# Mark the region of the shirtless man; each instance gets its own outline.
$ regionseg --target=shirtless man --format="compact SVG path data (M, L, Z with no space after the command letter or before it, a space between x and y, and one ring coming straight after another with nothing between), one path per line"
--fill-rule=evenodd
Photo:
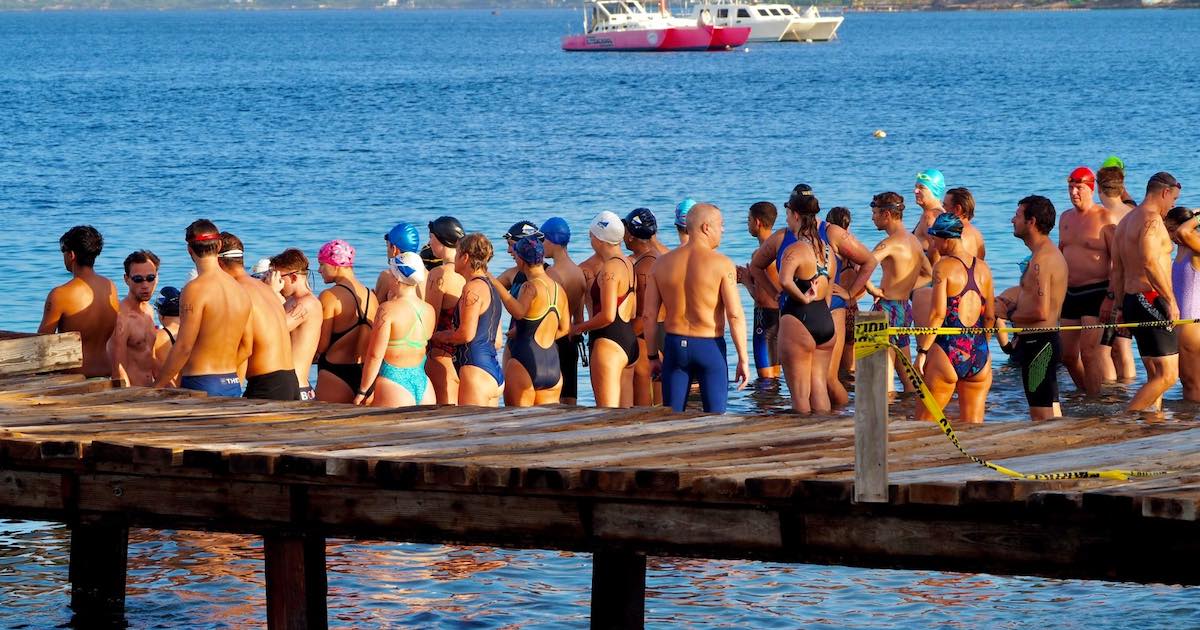
M1041 196L1029 196L1019 202L1012 220L1014 236L1023 240L1031 252L1031 258L1020 280L1018 294L1010 312L1000 312L999 317L1009 320L1017 327L1036 328L1057 326L1067 293L1070 274L1068 259L1050 239L1049 234L1055 223L1055 210L1050 200ZM1063 347L1058 331L1039 333L1021 333L1015 336L1013 358L1020 365L1023 388L1030 408L1031 420L1043 420L1062 416L1058 398L1057 370L1062 361Z
M636 279L636 297L638 309L632 322L639 347L639 357L634 365L633 404L637 406L652 406L662 404L661 384L652 378L647 352L643 324L645 301L644 296L651 268L660 256L670 250L657 239L657 219L648 208L637 208L629 213L623 220L625 228L624 242L630 252ZM658 347L663 345L663 329L659 328ZM657 316L660 323L665 316L665 310L661 308Z
M1068 192L1073 207L1063 213L1059 227L1059 247L1067 261L1068 271L1067 299L1062 308L1061 324L1065 326L1094 325L1099 323L1100 306L1109 290L1109 276L1111 271L1110 252L1116 221L1108 209L1094 202L1095 175L1087 167L1078 167L1067 178ZM1077 388L1092 396L1097 395L1104 380L1115 379L1110 347L1100 344L1102 329L1090 329L1082 331L1062 331L1063 361Z
M780 284L777 271L773 265L762 269L749 264L737 267L738 282L744 285L754 304L753 339L754 361L759 378L778 378L782 370L778 342ZM755 238L761 248L772 234L773 227L778 216L778 209L772 202L760 201L750 206L747 225L749 233Z
M890 326L897 327L913 326L911 299L912 291L919 285L929 281L933 275L929 260L924 254L920 241L905 228L903 220L905 205L901 196L893 191L876 194L871 202L872 220L877 229L885 232L887 236L875 246L872 254L884 271L879 288L868 282L865 290L877 299L872 310L886 313ZM907 355L911 341L908 335L895 335L890 342ZM897 370L902 372L904 363L894 348L888 349ZM902 385L904 391L913 391L912 383L904 377ZM890 364L887 383L893 384Z
M128 294L120 302L116 324L108 347L112 364L112 377L121 381L124 386L151 386L159 366L154 354L157 336L153 315L149 302L156 289L159 258L150 251L140 250L132 253L124 261L124 280L128 288Z
M1101 204L1110 214L1115 225L1129 213L1136 204L1128 199L1123 168L1115 165L1102 167L1096 174L1097 192ZM1111 352L1113 367L1111 374L1106 370L1106 379L1112 378L1125 383L1133 381L1136 375L1132 346L1132 333L1127 329L1119 329L1115 331L1107 331L1101 335L1101 344L1111 345Z
M1171 255L1173 246L1163 221L1165 215L1175 204L1182 188L1179 183L1170 173L1158 172L1149 179L1144 200L1117 224L1113 238L1110 290L1101 308L1101 318L1108 322L1110 311L1119 311L1123 322L1149 322L1179 319L1180 315L1171 284ZM1178 341L1174 329L1167 327L1144 327L1132 329L1147 375L1147 380L1127 406L1128 411L1141 411L1154 408L1161 410L1161 398L1164 392L1176 383L1178 376ZM1119 295L1120 305L1114 304Z
M315 392L309 378L319 342L322 322L322 305L312 292L308 279L310 262L300 249L289 248L270 259L272 272L270 276L271 285L284 300L284 307L287 317L295 375L300 389L300 400L306 401L315 400Z
M275 289L247 273L244 264L243 244L237 236L228 232L222 232L218 262L221 269L245 289L252 305L250 319L252 330L252 341L246 367L246 398L277 400L301 400L300 386L296 377L287 317L283 307L283 299ZM272 276L272 281L278 284L282 282L276 271Z
M584 272L569 256L568 249L571 233L568 223L562 217L551 217L539 229L546 236L543 244L545 257L553 261L553 265L547 268L548 275L563 288L567 296L571 327L585 321L584 310L584 295L587 285ZM575 405L577 400L578 384L578 368L581 351L584 345L583 337L566 335L556 340L563 382L560 397L561 404Z
M453 329L453 318L466 280L454 269L458 242L465 234L462 224L454 217L442 216L429 223L430 245L433 256L444 262L430 271L426 279L425 300L433 307L437 317L435 333ZM434 390L438 405L457 405L459 380L454 359L456 349L450 345L433 343L428 343L428 357L425 370Z
M702 203L691 207L687 217L689 241L675 250L661 256L651 271L650 284L646 291L645 330L653 371L661 372L664 404L679 412L685 409L691 381L699 380L702 405L704 412L725 413L728 394L728 368L725 347L725 322L728 322L738 359L735 378L739 389L744 388L749 378L749 363L746 348L746 326L736 280L736 267L730 259L717 251L724 229L720 210L714 205ZM660 357L656 339L657 315L660 304L666 306L666 340Z
M220 269L217 256L221 246L221 235L215 224L206 219L199 219L188 226L185 235L189 254L196 265L197 277L185 285L180 297L180 329L155 382L155 387L168 387L182 374L178 382L181 387L205 392L213 396L240 396L242 392L237 371L250 352L254 341L251 323L251 298L238 282Z
M113 282L95 272L94 264L103 247L103 236L92 226L82 225L73 227L61 236L59 241L65 268L73 275L71 280L53 289L46 298L42 320L38 329L39 334L79 332L82 340L83 364L79 371L88 377L106 377L112 375L107 345L115 326L118 310L117 290Z
M417 227L411 223L401 222L396 225L384 236L387 248L388 261L404 252L416 252L420 251L419 233ZM385 267L378 276L374 292L381 302L387 301L389 293L395 281L389 268ZM423 285L417 285L417 296L423 298Z

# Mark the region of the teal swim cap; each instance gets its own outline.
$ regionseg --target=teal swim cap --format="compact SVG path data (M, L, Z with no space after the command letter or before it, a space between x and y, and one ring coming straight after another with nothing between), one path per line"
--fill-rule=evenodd
M1112 167L1116 167L1123 171L1125 170L1125 166L1122 160L1118 157L1114 155L1110 155L1101 165L1101 168Z
M686 217L691 208L699 203L693 199L689 197L684 199L676 206L675 213L675 219L674 224L676 227L681 229L686 228Z
M925 187L936 197L940 200L944 196L946 188L943 174L938 169L929 169L919 172L916 176L916 183Z

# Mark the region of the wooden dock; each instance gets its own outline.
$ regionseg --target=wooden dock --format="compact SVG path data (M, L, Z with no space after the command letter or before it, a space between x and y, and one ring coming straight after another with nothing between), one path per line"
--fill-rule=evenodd
M574 407L485 409L452 407L381 411L347 406L208 398L178 390L114 389L111 382L62 373L0 377L0 517L66 522L72 529L71 563L72 607L87 620L122 617L129 526L250 533L264 536L269 624L274 628L325 627L325 541L327 537L569 550L594 553L592 627L641 627L646 554L1193 584L1200 583L1200 423L1118 418L1066 419L1041 423L1011 422L956 428L966 448L1026 473L1085 468L1163 469L1174 473L1129 483L1100 480L1033 482L1009 480L964 459L932 423L893 419L887 426L886 496L878 502L855 501L855 419L849 418L672 414L661 409L606 410Z

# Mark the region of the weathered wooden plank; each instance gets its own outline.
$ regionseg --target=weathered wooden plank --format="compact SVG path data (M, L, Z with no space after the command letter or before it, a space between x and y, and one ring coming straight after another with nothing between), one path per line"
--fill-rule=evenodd
M778 514L762 511L670 505L599 503L593 508L592 523L594 537L604 541L672 546L708 546L719 548L763 551L780 550L783 542Z
M0 506L13 509L60 510L65 508L63 489L63 475L59 473L7 469L0 471Z
M49 372L82 368L83 362L83 354L81 338L78 332L12 338L0 340L0 374L4 375Z
M855 501L862 503L886 502L888 498L888 413L887 391L889 387L887 365L889 356L886 350L856 359L856 372L854 417L855 431ZM864 337L872 331L883 331L888 325L886 315L882 313L861 313L856 321L855 332L856 337Z
M225 479L211 479L164 477L148 477L108 474L85 474L79 476L78 506L81 511L140 514L176 518L191 518L251 522L288 522L291 517L291 501L288 487L283 484L241 482Z

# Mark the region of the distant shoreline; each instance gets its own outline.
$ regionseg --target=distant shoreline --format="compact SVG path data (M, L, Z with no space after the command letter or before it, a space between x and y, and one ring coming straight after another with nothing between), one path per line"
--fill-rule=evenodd
M387 6L372 4L358 4L351 0L345 3L305 2L297 3L286 0L226 0L209 4L184 0L180 4L162 3L140 5L134 0L117 6L103 0L94 5L86 4L55 4L39 5L19 0L0 0L0 12L21 13L44 12L173 12L208 11L253 12L264 11L364 11L411 12L456 10L497 12L560 9L579 10L578 2L552 2L545 4L516 4L509 6L492 6L468 2L449 6ZM886 4L850 6L815 4L819 10L833 14L848 13L860 14L881 13L948 12L1021 12L1076 11L1125 9L1200 9L1200 0L1169 1L1146 5L1140 0L1104 0L1086 3L1061 0L1036 4L993 2L986 0L979 2L950 3L943 0L935 0L927 4Z

